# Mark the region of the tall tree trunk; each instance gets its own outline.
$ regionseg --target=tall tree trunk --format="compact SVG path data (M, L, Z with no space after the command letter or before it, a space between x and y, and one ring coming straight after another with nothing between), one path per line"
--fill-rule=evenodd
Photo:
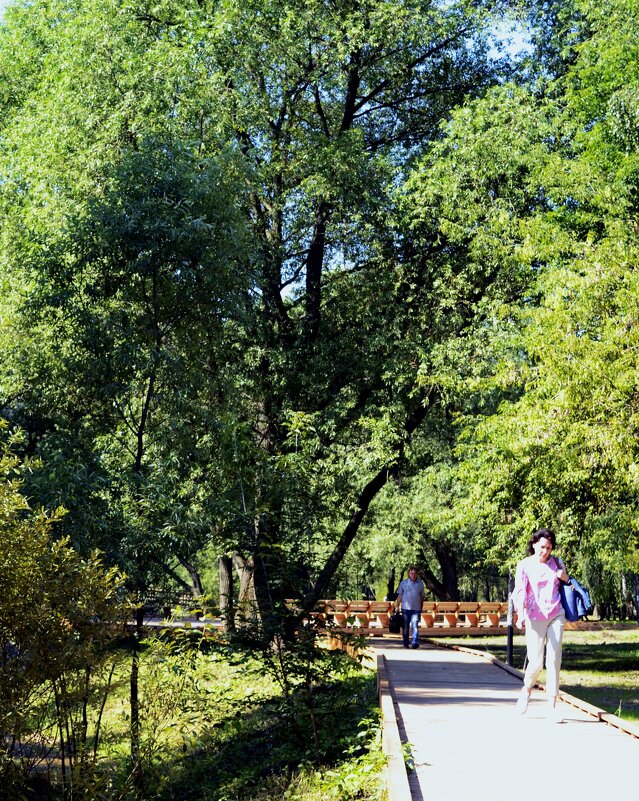
M397 596L396 589L396 580L395 582L396 573L395 566L392 566L389 572L387 584L387 592L386 596L387 600L395 600Z
M312 342L318 337L321 315L321 282L326 246L325 241L327 224L330 216L330 205L323 200L319 205L314 223L312 239L309 248L306 263L306 302L305 333L307 341Z
M449 600L444 585L437 577L430 567L428 558L422 549L420 552L420 575L427 590L438 600Z
M139 700L139 666L143 618L143 607L139 607L136 611L136 622L133 641L133 648L130 679L130 752L132 768L132 778L134 790L137 798L142 798L144 787L141 759L141 730Z
M240 583L238 598L238 606L249 604L255 600L253 577L253 562L243 557L239 552L233 553L232 561L238 575Z
M194 565L184 558L178 557L180 563L187 571L191 580L191 592L194 598L200 598L204 593L200 575L197 569Z
M430 567L428 558L422 548L420 552L420 575L426 587L434 596L437 600L446 601L452 601L459 600L459 593L456 556L453 549L446 543L433 543L433 548L439 567L442 579L438 579Z
M454 548L449 543L443 542L437 542L434 548L436 556L440 566L442 577L442 581L446 596L445 600L456 601L460 599L459 590L457 564L457 560Z
M219 604L220 612L224 625L225 631L233 631L235 627L234 614L233 581L233 565L232 560L229 556L223 555L218 559L219 589Z
M278 613L283 596L281 588L282 570L278 562L280 555L278 547L278 532L271 522L260 518L256 523L256 537L257 543L253 555L253 586L256 610L265 636L268 640L277 633L280 627L281 619Z

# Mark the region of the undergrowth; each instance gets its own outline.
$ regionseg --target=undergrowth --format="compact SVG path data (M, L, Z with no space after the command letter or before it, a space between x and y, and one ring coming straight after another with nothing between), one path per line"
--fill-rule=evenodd
M167 650L160 644L148 644L141 664L141 680L146 689L143 701L145 736L144 788L139 801L321 801L381 801L385 760L381 750L381 737L375 675L344 655L334 656L321 679L313 684L311 702L306 688L300 687L286 696L277 682L265 669L262 661L241 650L209 644L202 647ZM114 786L127 787L126 698L118 698L108 712L108 735L105 739L105 758L110 764L121 766ZM110 796L123 801L134 796L131 788L124 794Z

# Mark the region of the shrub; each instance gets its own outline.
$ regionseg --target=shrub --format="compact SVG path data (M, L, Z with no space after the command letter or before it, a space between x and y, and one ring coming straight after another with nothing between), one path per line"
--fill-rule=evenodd
M114 653L108 646L118 634L117 624L124 619L125 609L121 596L122 577L115 569L106 569L98 553L82 559L65 538L53 538L53 527L63 518L63 509L51 513L32 511L20 490L20 462L5 446L0 454L0 576L0 795L15 799L28 780L45 772L59 788L63 797L81 798L85 784L89 796L96 799L96 766L102 704L98 698L108 690Z

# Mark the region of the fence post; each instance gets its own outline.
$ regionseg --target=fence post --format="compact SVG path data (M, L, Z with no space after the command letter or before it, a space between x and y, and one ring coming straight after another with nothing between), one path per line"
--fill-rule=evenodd
M514 581L511 570L509 571L508 578L508 601L507 624L507 638L506 663L509 667L513 667L513 631L514 609L513 599L512 597L514 586Z

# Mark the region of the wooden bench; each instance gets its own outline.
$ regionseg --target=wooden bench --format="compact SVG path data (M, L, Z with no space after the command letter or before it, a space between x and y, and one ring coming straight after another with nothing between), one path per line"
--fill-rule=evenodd
M426 601L423 605L421 617L422 622L426 628L433 628L437 611L438 602L432 602Z
M459 602L436 602L437 615L442 617L448 627L453 628L457 626L458 618L458 612Z
M479 626L495 627L499 627L504 604L501 602L481 602L479 610Z
M485 633L498 634L506 631L507 622L508 602L466 601L456 602L426 601L423 605L419 630L426 636L448 636L469 634L476 635ZM365 634L387 634L390 615L395 603L388 601L372 601L338 599L321 601L312 616L317 616L329 626L350 631L358 631ZM295 603L290 600L289 605L294 609Z
M370 604L369 614L371 619L371 626L375 628L388 629L390 615L394 605L393 602L385 601L372 601Z
M369 627L370 621L370 601L348 601L348 619L353 621L351 623L356 623L359 628L366 629Z
M336 626L341 627L345 627L347 623L347 619L349 614L348 602L337 600L328 600L323 602L322 603L322 613L327 623L331 623Z
M477 627L479 624L479 614L480 602L460 602L457 609L458 623L470 627Z

